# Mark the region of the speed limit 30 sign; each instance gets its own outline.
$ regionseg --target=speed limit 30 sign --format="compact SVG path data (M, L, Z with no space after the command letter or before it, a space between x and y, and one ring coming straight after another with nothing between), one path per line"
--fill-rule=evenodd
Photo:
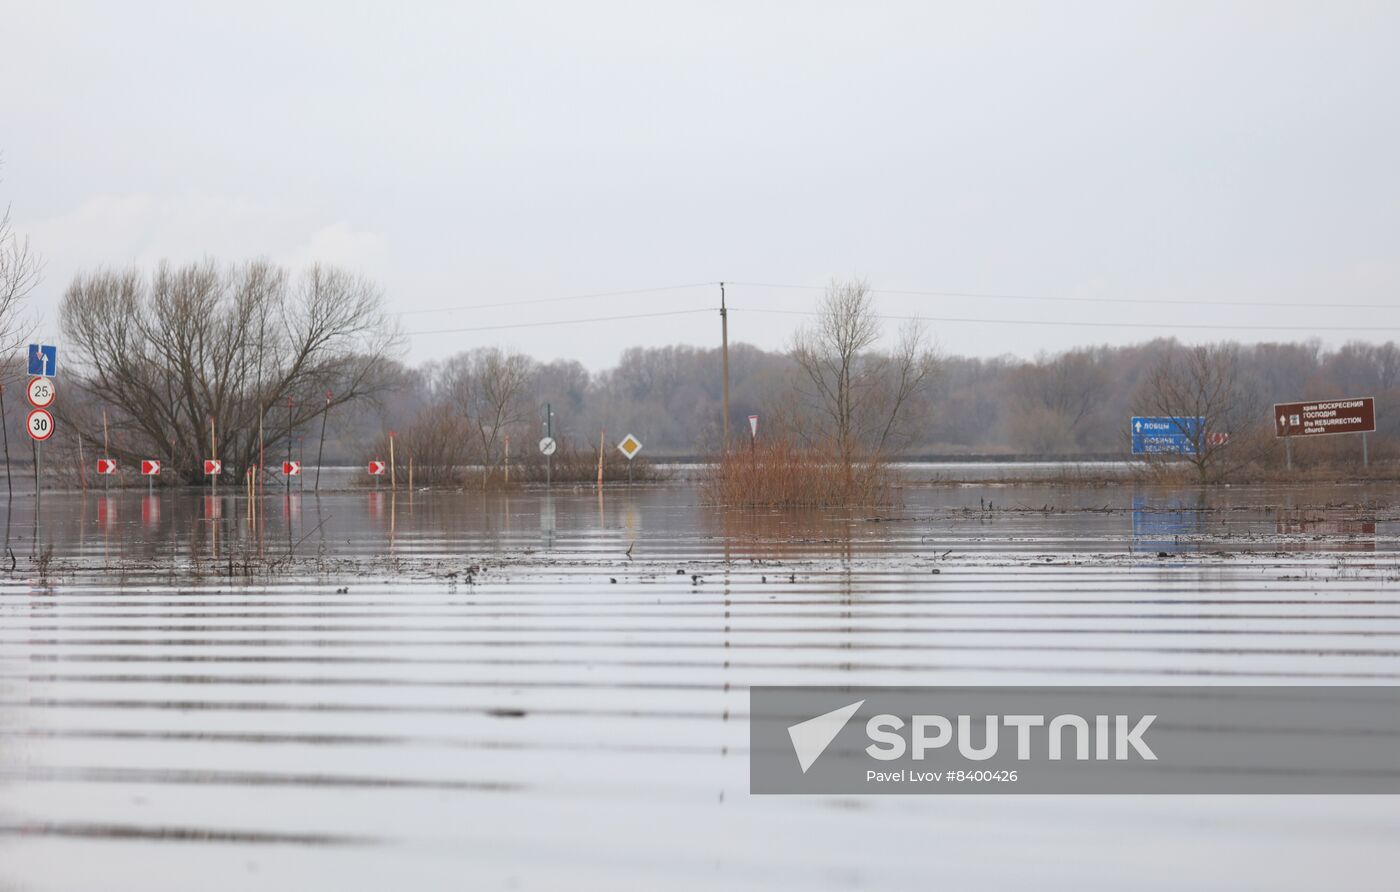
M30 411L26 419L26 429L32 439L36 441L43 441L49 439L54 434L54 420L52 414L45 409L37 408Z

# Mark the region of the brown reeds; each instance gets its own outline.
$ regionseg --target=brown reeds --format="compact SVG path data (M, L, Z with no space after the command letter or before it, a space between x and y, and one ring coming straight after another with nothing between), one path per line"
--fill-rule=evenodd
M799 445L784 439L769 439L750 448L730 451L712 462L702 478L701 493L705 503L728 507L763 507L796 508L889 505L897 499L894 475L887 462L879 458L857 458L844 460L837 449Z

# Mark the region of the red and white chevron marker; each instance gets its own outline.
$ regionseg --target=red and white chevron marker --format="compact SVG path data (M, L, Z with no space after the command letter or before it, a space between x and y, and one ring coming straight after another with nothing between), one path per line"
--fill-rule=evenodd
M203 471L206 476L221 475L222 467L222 461L217 459L207 459L203 461Z
M379 476L384 474L386 470L386 464L380 460L371 460L368 464L368 473L373 476Z
M284 476L299 476L301 473L301 461L284 461L282 467Z
M117 468L117 460L110 458L102 458L97 460L96 471L98 475L115 475Z
M155 476L161 474L161 462L157 460L142 460L141 465L141 474L144 476Z

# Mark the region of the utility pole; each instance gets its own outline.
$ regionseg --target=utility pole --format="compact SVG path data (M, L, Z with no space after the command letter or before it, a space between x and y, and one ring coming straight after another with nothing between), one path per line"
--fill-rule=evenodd
M730 411L729 396L730 386L727 323L727 312L724 283L720 281L721 295L721 304L720 313L722 325L722 366L723 388L723 451L727 453L730 441Z

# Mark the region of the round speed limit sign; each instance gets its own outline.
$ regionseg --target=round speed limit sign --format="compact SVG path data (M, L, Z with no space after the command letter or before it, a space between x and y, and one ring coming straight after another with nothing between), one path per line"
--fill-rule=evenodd
M54 419L49 411L35 408L29 413L26 420L26 428L31 438L37 441L43 441L49 439L54 434Z
M44 377L33 377L28 381L27 394L28 400L34 408L43 409L47 408L54 402L56 391L52 380Z

